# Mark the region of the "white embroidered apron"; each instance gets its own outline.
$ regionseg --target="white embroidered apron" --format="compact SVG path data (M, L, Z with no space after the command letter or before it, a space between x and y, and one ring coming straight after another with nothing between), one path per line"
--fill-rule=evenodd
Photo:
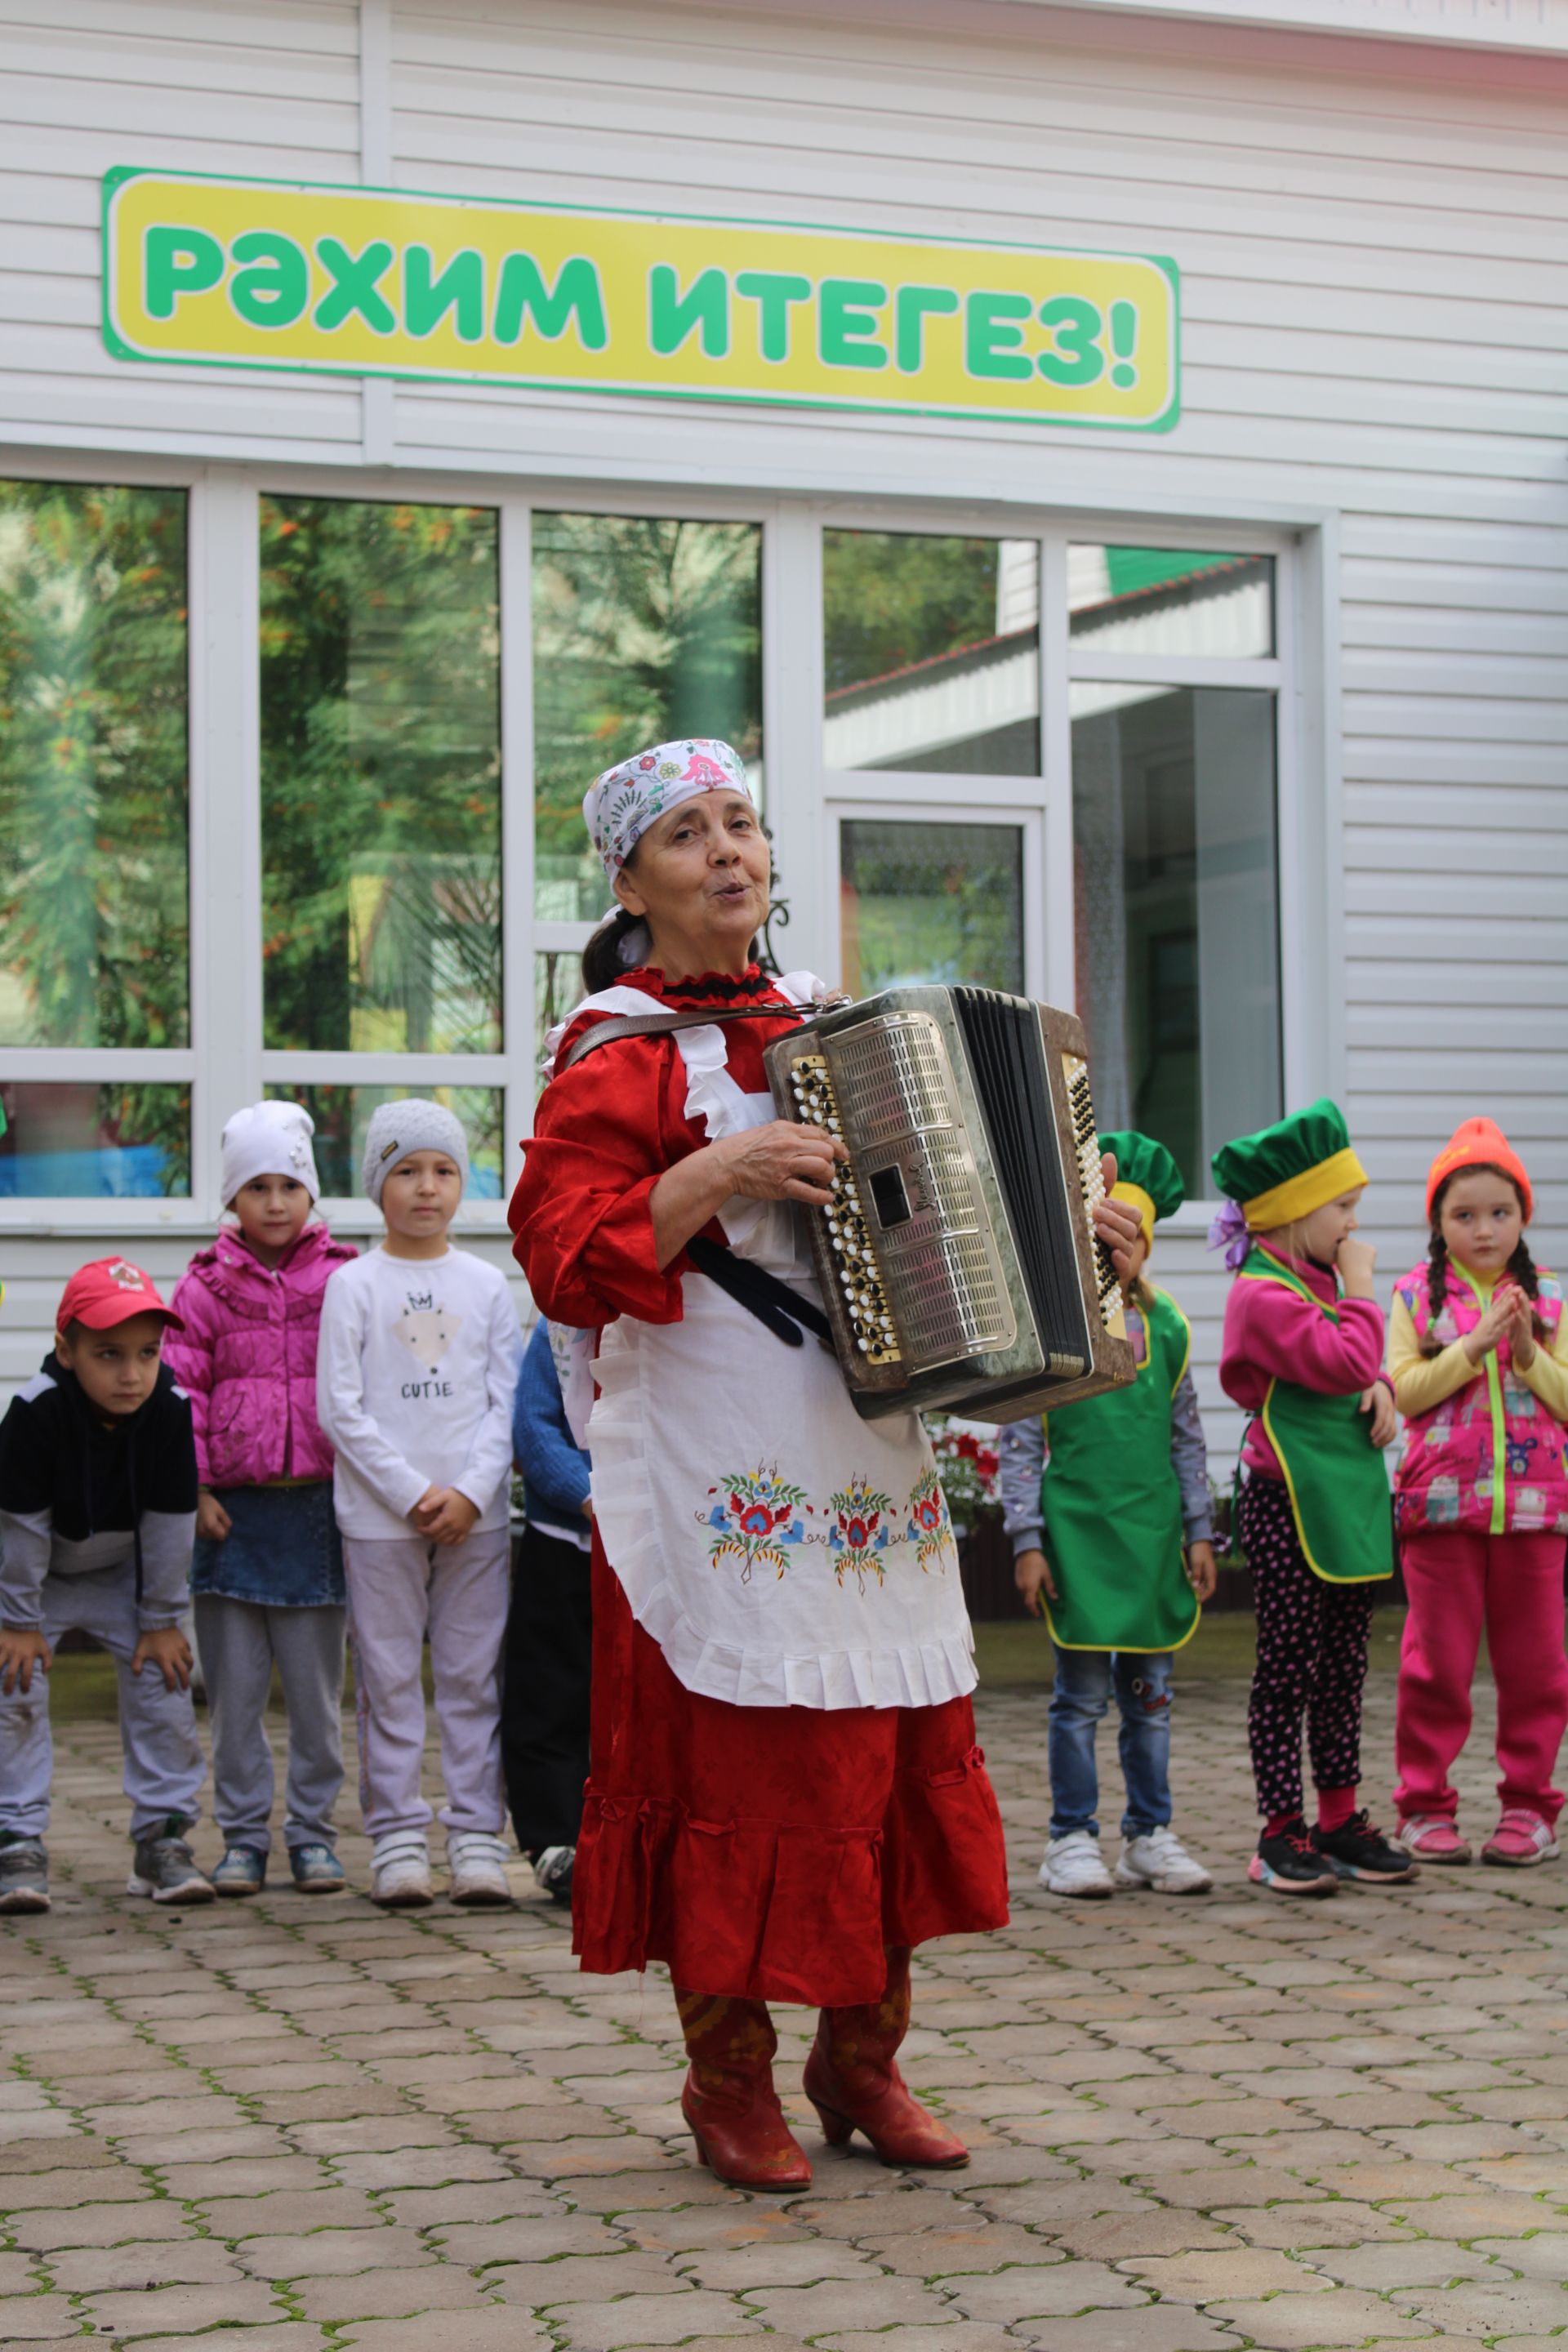
M857 1413L835 1357L807 1332L799 1349L787 1347L705 1276L683 1277L684 1320L665 1327L622 1317L604 1331L593 1373L600 1387L587 1424L596 1527L633 1611L687 1689L736 1705L837 1707L936 1705L973 1690L976 1677L952 1528L925 1430L913 1412L868 1423ZM724 1029L714 1025L676 1033L689 1080L685 1110L713 1139L774 1118L771 1096L744 1094L727 1072ZM820 1305L820 1295L790 1204L733 1198L719 1213L730 1245ZM587 1002L609 1013L652 1010L647 995L617 988ZM806 975L789 975L781 988L798 1003L817 993Z

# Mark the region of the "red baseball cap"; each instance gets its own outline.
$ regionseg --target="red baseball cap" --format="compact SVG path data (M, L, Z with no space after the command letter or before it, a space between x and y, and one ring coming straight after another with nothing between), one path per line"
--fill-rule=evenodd
M1436 1158L1429 1171L1426 1197L1427 1214L1430 1219L1437 1189L1450 1177L1478 1166L1489 1165L1500 1169L1514 1184L1520 1195L1525 1223L1531 1220L1533 1210L1532 1188L1523 1164L1499 1127L1489 1118L1475 1117L1462 1122L1447 1146Z
M57 1314L57 1329L65 1331L74 1321L94 1330L108 1329L139 1315L152 1313L162 1317L172 1328L184 1329L184 1320L163 1301L148 1274L121 1256L90 1262L78 1269L65 1286Z

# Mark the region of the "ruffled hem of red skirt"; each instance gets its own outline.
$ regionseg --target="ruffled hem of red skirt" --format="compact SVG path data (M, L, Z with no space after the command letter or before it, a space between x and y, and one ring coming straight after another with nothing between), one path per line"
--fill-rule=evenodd
M762 1818L702 1821L673 1800L604 1796L589 1782L574 1872L574 1949L586 1971L610 1974L664 1961L677 1985L716 1995L826 2006L850 2005L880 1998L885 1980L885 1947L915 1946L942 1934L987 1932L1007 1924L1003 1828L980 1748L973 1746L953 1769L899 1772L884 1820L875 1827L792 1826Z

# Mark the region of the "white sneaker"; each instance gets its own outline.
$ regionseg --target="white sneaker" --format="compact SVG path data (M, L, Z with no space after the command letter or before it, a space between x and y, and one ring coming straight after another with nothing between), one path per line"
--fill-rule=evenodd
M1125 1843L1115 1873L1115 1884L1124 1887L1146 1886L1164 1895L1195 1895L1209 1892L1214 1885L1210 1874L1187 1852L1169 1826L1159 1826Z
M424 1907L435 1900L426 1841L421 1834L397 1831L378 1841L373 1851L371 1900L387 1909Z
M1053 1895L1088 1898L1110 1897L1114 1890L1113 1881L1101 1858L1098 1839L1088 1830L1079 1830L1048 1842L1038 1875L1040 1886Z
M502 1837L489 1833L474 1832L451 1833L447 1843L452 1902L467 1906L509 1905L513 1899L505 1869L507 1848Z

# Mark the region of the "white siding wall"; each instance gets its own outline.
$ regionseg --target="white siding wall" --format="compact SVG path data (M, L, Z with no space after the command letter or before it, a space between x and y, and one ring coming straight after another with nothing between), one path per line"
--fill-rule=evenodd
M1542 1254L1562 1257L1567 1241L1568 505L1562 322L1568 301L1568 68L1563 62L1087 19L1046 10L1005 42L984 7L963 12L964 32L787 20L770 11L601 6L596 0L394 0L392 177L409 187L1165 251L1184 272L1184 419L1166 438L579 400L468 387L400 386L385 421L397 463L429 469L917 495L1216 518L1339 516L1339 646L1331 649L1328 792L1343 768L1342 897L1309 916L1343 952L1342 981L1306 1013L1319 1067L1341 1085L1373 1179L1367 1214L1392 1278L1421 1248L1420 1177L1459 1116L1487 1108L1513 1133L1540 1179ZM0 0L8 42L0 133L0 431L19 442L353 459L362 426L357 395L327 381L122 367L105 357L97 334L97 175L120 160L353 179L361 152L355 8L321 0ZM1225 1288L1196 1239L1164 1244L1159 1268L1193 1313L1206 1401ZM39 1314L74 1253L55 1242L27 1250L5 1315ZM1216 1408L1212 1435L1228 1444L1235 1421Z
M26 444L214 457L289 449L306 458L357 457L362 428L360 392L350 380L122 364L107 354L100 330L101 175L116 163L258 177L352 181L360 178L359 33L354 0L0 0L0 436Z

